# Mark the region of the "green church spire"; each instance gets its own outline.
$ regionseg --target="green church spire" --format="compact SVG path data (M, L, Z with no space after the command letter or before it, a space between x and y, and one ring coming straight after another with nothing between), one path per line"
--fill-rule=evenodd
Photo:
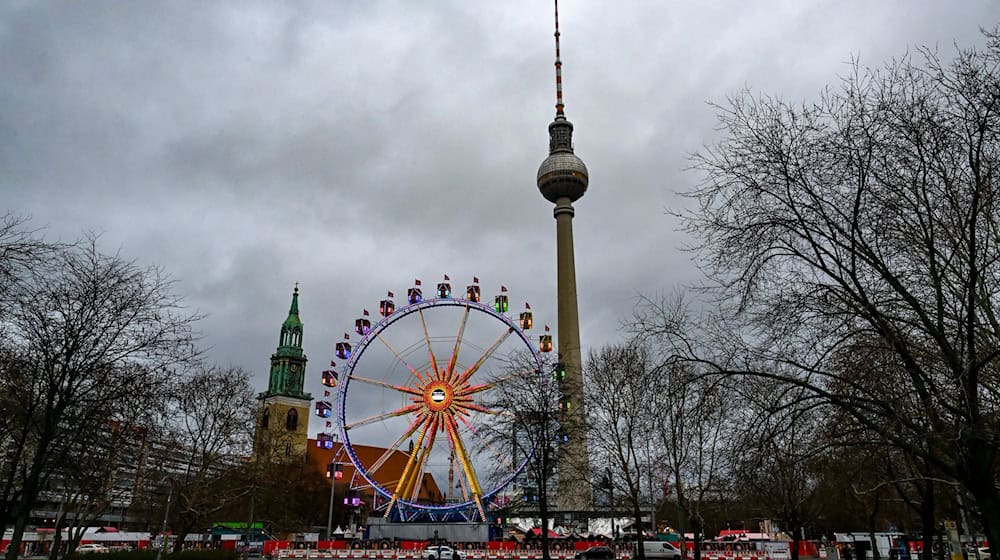
M299 290L296 282L288 315L281 327L278 346L271 358L271 364L268 389L263 396L282 395L301 398L311 399L311 396L303 392L304 375L307 359L303 352L302 344L303 338L303 325L299 316Z

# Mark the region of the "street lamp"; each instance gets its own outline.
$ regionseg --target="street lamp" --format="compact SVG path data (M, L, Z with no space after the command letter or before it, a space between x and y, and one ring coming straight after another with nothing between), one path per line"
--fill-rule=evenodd
M168 491L168 495L160 534L162 541L161 545L157 552L156 560L161 560L162 554L167 544L166 531L170 507L172 500L173 483L169 477L165 477L161 482L161 483L165 481L169 482Z
M331 462L327 467L327 478L331 480L331 485L329 501L328 518L326 530L327 539L331 541L334 503L336 481L342 479L343 475L342 464L335 462Z

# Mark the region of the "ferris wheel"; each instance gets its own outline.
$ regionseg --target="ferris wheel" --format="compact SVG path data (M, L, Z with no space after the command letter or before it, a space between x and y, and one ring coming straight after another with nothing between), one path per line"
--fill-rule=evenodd
M375 501L373 509L396 520L486 520L489 503L523 471L531 455L517 456L509 437L496 432L505 402L499 396L508 382L518 378L545 382L541 354L552 350L552 336L547 332L539 336L537 346L525 332L534 326L529 304L514 320L509 314L509 298L505 286L489 305L482 302L478 277L467 287L463 297L454 297L447 275L430 298L425 298L419 279L408 289L404 305L396 309L392 291L379 304L376 322L366 309L355 322L354 333L362 338L353 345L348 334L335 346L338 359L347 361L339 372L335 362L323 374L323 385L337 388L335 404L324 400L316 405L320 415L335 415L342 451L353 465L352 492L369 490Z

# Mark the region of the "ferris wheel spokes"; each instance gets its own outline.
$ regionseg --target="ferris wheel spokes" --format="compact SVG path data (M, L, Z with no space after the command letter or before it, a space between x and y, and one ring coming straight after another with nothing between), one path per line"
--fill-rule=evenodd
M437 431L438 422L437 415L429 415L422 424L418 440L413 452L411 453L394 490L392 500L393 503L397 502L400 498L407 495L410 488L410 482L413 477L413 471L418 461L423 463L427 451L432 447L434 436ZM428 438L428 434L430 434L430 443L425 447L425 442Z
M488 359L489 359L496 350L514 331L514 327L508 327L480 357L477 361L458 377L453 383L460 384L467 382L472 376L482 365Z
M377 339L381 341L386 347L396 358L401 363L423 384L427 382L418 371L407 362L381 335L380 333L375 333Z
M438 369L437 361L435 357L429 334L427 328L422 308L418 308L418 312L426 346L428 350L430 361L436 379L441 379L441 375Z
M464 392L465 395L471 395L492 389L505 382L519 377L525 374L531 373L536 370L530 369L524 369L497 378L491 381L485 383L474 385L469 385L467 389Z
M460 462L469 485L473 499L482 518L486 520L485 511L481 503L482 490L479 481L464 444L458 432L458 426L454 416L447 417L446 430L448 435L451 440Z
M417 402L416 404L406 405L395 410L365 418L349 424L344 424L344 431L383 420L408 414L420 410L423 405Z
M391 446L387 447L385 451L368 469L369 474L374 474L391 456L399 447L403 442L419 429L425 420L426 416L422 414L418 414L416 418L413 420L408 428Z
M415 460L416 454L411 452L409 457L400 477L397 482L391 498L386 508L384 516L388 517L398 500L401 493L400 491L405 482ZM416 449L422 448L423 442L427 434L427 428L432 422L431 416L427 415L420 424L422 428L417 442Z
M476 438L483 443L486 448L490 450L494 457L502 463L509 469L515 469L513 463L509 460L493 446L491 442L478 433L474 426L463 416L459 416L459 418L472 434Z
M470 311L470 306L465 304L454 346L445 375L448 380L453 380L455 367L458 357L462 340L463 340L465 328Z
M395 385L382 381L368 378L352 374L349 378L353 381L359 381L395 390L399 392L416 396L422 396L422 393L416 389L407 386Z
M421 483L430 453L433 448L441 418L435 418L430 429L429 436L426 443L420 451L420 456L416 464L416 469L411 475L407 483L406 492L402 495L407 496L409 501L414 501L419 494Z

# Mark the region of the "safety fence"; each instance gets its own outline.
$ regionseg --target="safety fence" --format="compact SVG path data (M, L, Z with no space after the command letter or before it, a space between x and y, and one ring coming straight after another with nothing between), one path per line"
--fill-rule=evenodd
M324 549L276 549L276 557L282 559L319 560L420 560L426 557L424 550L395 549L340 550ZM495 550L474 549L457 551L462 560L540 560L544 557L540 550ZM702 560L778 560L764 554L757 554L746 553L742 555L702 554ZM553 551L549 555L552 560L571 560L575 558L578 551L574 550ZM623 552L616 555L618 560L631 560L632 556L631 552Z

